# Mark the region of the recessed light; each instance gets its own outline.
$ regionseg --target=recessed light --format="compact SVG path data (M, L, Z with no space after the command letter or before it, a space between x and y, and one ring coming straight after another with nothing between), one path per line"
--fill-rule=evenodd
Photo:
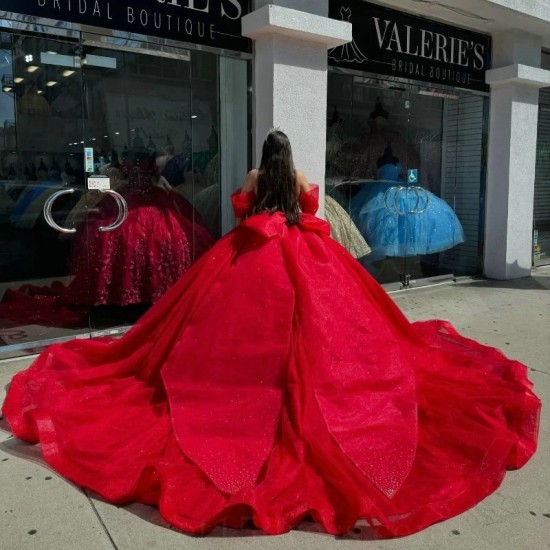
M34 65L29 65L27 68L27 72L33 73L39 69L39 67Z
M76 71L67 69L68 70L64 70L62 74L64 77L68 77L75 73L75 72Z
M11 92L12 91L12 87L6 86L7 87L3 87L3 91L7 93Z
M192 119L196 119L197 117L197 115L192 115L191 117Z
M115 135L120 135L120 132L115 132Z
M15 79L14 77L14 82L18 84L24 81L24 78L20 77L16 77Z
M56 81L51 80L46 83L46 86L51 87L52 87L58 84L58 82Z
M45 92L42 90L37 90L37 94L42 94Z
M25 60L28 64L29 63L33 61L33 55L29 54L25 55Z
M108 135L105 135L102 137L107 138L108 138Z

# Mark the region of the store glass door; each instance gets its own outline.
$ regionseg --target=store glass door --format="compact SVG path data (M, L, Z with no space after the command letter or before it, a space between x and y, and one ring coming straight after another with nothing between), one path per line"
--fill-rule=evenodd
M83 161L83 128L84 110L80 64L80 44L73 41L3 32L1 36L0 68L2 80L0 103L0 296L0 354L16 355L26 349L75 336L89 337L90 328L87 290L89 286L85 252L82 257L80 280L81 294L77 302L67 300L67 290L75 277L76 264L74 254L84 229L85 220L66 221L78 203L86 211L86 180Z
M0 108L3 119L0 190L0 263L0 353L15 355L75 336L86 337L121 334L136 321L232 226L229 196L248 171L249 141L249 73L247 60L182 49L152 51L139 41L84 35L74 42L27 35L2 34L2 93Z
M183 51L176 59L85 45L82 50L82 73L84 110L83 125L88 191L83 211L75 211L75 216L86 215L86 230L82 245L88 271L90 319L93 332L115 333L132 324L177 281L196 259L214 240L214 235L209 231L193 205L198 177L194 170L193 145L193 117L199 117L192 109L192 64L190 51ZM205 164L215 157L213 152ZM101 229L115 225L113 230Z
M485 97L439 91L388 81L331 72L329 76L327 126L326 215L333 228L333 236L345 246L380 283L403 289L415 283L446 279L458 275L479 273L481 253L482 202L484 183L485 126L486 114Z

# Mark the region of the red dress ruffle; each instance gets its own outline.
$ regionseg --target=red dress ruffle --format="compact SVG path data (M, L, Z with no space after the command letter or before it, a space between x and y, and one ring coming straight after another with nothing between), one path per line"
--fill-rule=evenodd
M252 215L207 252L121 340L74 341L48 348L28 370L14 376L2 411L17 438L40 443L46 461L62 475L116 503L141 502L157 505L165 520L188 533L205 533L220 523L238 528L250 520L271 535L286 532L309 515L331 534L347 533L361 517L381 536L403 536L465 511L499 487L506 469L521 467L536 450L540 403L521 363L506 358L501 352L461 336L444 320L410 324L385 292L344 249L329 237L329 224L312 216L315 190L301 204L306 211L298 225L288 226L282 213Z

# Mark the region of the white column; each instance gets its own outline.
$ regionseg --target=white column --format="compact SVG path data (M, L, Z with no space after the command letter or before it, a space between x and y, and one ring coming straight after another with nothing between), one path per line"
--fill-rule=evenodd
M539 88L550 85L550 71L540 70L540 39L519 31L513 31L493 37L493 57L495 68L487 72L486 81L491 86L485 234L484 270L486 276L496 279L510 279L529 276L532 262L532 242L536 149Z
M270 128L279 127L288 135L292 145L295 163L306 175L311 182L318 183L324 194L327 102L327 49L352 41L351 24L330 19L317 13L325 13L328 5L327 0L319 0L306 6L306 2L302 0L301 7L315 6L315 13L304 12L279 5L265 5L244 17L242 23L242 34L254 40L254 59L253 78L254 94L253 117L253 150L255 166L260 163L262 144Z

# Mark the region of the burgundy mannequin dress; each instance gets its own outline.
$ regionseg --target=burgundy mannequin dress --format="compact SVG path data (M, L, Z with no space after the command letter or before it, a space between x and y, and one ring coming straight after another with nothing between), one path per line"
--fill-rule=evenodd
M210 249L122 339L78 340L48 348L28 370L14 376L2 411L16 436L30 442L39 442L46 461L62 475L116 503L142 502L157 505L165 520L188 533L204 533L219 524L240 527L249 520L269 534L285 533L307 516L320 523L328 533L346 533L362 517L382 536L406 535L465 511L498 488L507 469L521 467L536 450L540 405L522 363L506 358L500 351L460 336L450 324L439 320L410 324L386 293L340 245L330 238L328 224L314 216L319 195L316 189L300 196L303 214L298 225L288 226L282 213L252 215ZM232 197L237 217L246 216L254 204L254 194L238 193Z
M76 275L67 292L66 301L73 304L102 305L125 305L156 302L214 242L214 238L205 227L202 219L189 202L174 191L165 189L153 184L156 174L155 160L148 160L129 169L128 184L117 189L128 205L128 217L120 227L112 231L103 232L98 229L113 222L119 209L112 197L106 197L98 206L99 213L89 215L87 230L79 233L80 238L75 247L71 272Z

